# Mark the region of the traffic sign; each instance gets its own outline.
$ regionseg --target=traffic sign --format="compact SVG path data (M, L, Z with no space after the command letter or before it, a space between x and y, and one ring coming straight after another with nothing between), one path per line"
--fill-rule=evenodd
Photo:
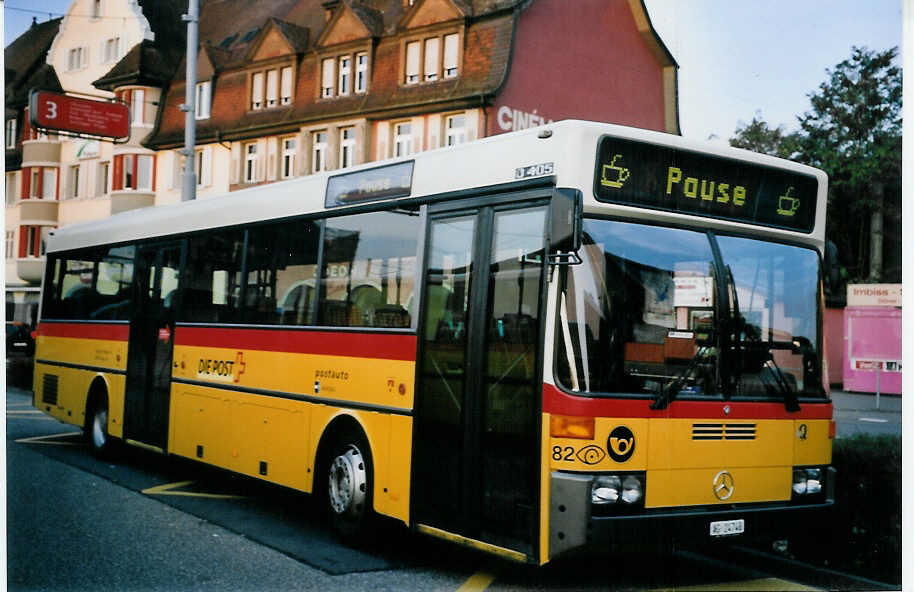
M123 140L130 136L129 106L124 102L91 99L47 91L33 90L30 95L30 124L35 128L44 131L51 131L74 135Z

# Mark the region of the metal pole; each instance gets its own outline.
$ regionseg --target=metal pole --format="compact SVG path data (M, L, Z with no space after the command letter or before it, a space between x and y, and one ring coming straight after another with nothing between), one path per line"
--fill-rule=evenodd
M878 362L876 369L876 410L880 409L880 386L881 370L882 362Z
M189 201L195 199L197 181L195 171L195 108L197 69L199 0L189 0L188 7L188 13L181 17L187 24L186 81L185 103L180 107L185 113L185 146L182 152L185 157L185 162L182 186L182 201Z

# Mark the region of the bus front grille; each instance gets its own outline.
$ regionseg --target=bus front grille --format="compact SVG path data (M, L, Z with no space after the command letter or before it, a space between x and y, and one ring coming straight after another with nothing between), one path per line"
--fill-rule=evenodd
M756 423L695 423L692 427L692 440L754 440L756 436Z

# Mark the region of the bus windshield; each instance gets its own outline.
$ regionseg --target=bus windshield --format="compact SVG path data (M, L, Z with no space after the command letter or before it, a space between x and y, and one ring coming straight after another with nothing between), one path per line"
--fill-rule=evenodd
M674 398L746 398L797 401L798 397L823 397L819 335L819 257L813 249L700 231L610 220L585 219L581 264L568 267L559 300L559 324L557 332L556 367L558 382L570 391L595 394L622 393L653 397L661 407Z

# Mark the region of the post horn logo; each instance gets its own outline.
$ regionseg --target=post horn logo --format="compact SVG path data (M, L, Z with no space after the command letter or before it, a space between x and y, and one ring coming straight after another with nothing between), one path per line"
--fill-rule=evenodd
M607 449L610 456L615 462L621 463L627 461L633 454L635 447L635 438L631 430L625 426L618 426L612 430L609 436Z
M735 488L734 480L732 476L728 471L724 470L719 472L714 478L712 484L713 494L721 501L725 501L731 497Z

